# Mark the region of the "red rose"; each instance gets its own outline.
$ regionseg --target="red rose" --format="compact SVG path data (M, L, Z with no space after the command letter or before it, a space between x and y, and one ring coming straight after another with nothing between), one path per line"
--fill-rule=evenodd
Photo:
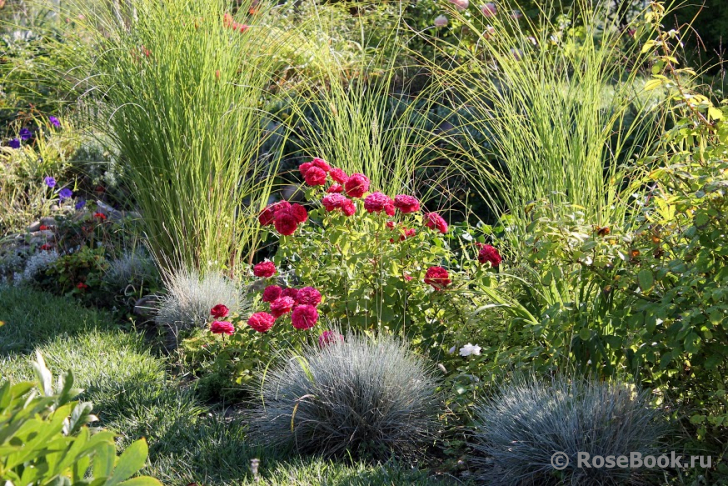
M497 268L501 262L502 258L496 248L490 245L478 243L480 250L478 256L478 261L483 264L489 262L493 268Z
M309 162L305 162L307 163L304 163L299 166L299 170L301 174L302 177L305 177L306 173L313 165L313 164Z
M344 189L343 189L342 185L337 183L332 185L327 189L327 193L339 193L343 192Z
M264 278L268 278L273 276L276 272L276 268L273 262L269 261L265 261L255 265L253 269L253 272L256 277Z
M289 297L279 297L279 298L270 303L270 307L271 313L275 318L277 318L291 311L296 303L293 298Z
M282 290L281 296L284 297L289 297L293 299L294 301L297 300L298 290L299 289L291 288L290 287Z
M392 221L387 221L386 226L386 227L390 229L394 229L395 227L395 223Z
M387 210L387 208L391 208L391 212L394 212L393 202L391 198L380 192L375 192L368 195L364 200L364 207L366 211L370 213L377 212L382 212Z
M344 341L344 337L335 331L328 330L323 332L320 336L318 341L321 348L323 348L329 345Z
M282 235L289 236L293 234L296 230L298 226L298 221L296 217L292 214L288 212L280 212L275 215L274 221L274 226L277 231Z
M445 234L448 230L448 225L442 217L436 213L429 213L424 216L426 221L425 226L433 229L437 229L440 233Z
M356 210L356 206L354 202L351 200L347 199L343 204L341 208L343 213L347 216L351 216L355 214Z
M318 306L322 299L320 292L316 289L312 287L304 287L298 291L295 299L298 304L303 305L311 305L315 307Z
M275 214L275 210L273 206L267 206L260 214L258 218L259 221L262 226L267 226L273 223Z
M262 297L262 302L272 302L282 296L282 290L280 286L274 285L270 285L264 289Z
M258 332L264 333L271 329L275 322L275 318L271 314L264 312L259 312L252 315L247 322L249 326Z
M302 205L298 204L293 204L291 208L291 214L294 216L298 223L303 223L307 221L308 215L306 209Z
M420 208L420 203L415 197L407 195L398 195L395 197L394 204L395 208L399 209L403 214L412 213L418 211Z
M329 173L332 179L336 182L340 184L344 184L348 178L348 175L342 169L338 168L332 168Z
M447 270L441 267L437 266L433 266L428 269L425 276L424 282L437 290L441 290L446 287L451 283Z
M363 196L368 190L370 185L370 180L364 175L359 173L355 173L346 180L344 187L348 196L355 198L359 198Z
M323 197L322 201L321 201L327 212L330 212L341 208L344 202L348 200L346 197L340 194L330 194Z
M293 327L300 330L306 330L312 328L316 323L318 319L318 313L315 307L310 305L300 305L294 309L291 318Z
M222 304L216 304L211 310L211 316L217 319L223 318L228 316L229 314L229 308L226 306Z
M233 324L229 322L225 321L219 321L215 320L210 326L210 331L214 334L223 334L232 335L235 330Z
M416 230L412 228L408 228L404 227L402 229L402 233L400 236L400 241L403 241L408 238L412 237L416 235Z
M312 166L319 168L325 172L328 173L331 169L330 165L320 158L314 158L311 162Z
M292 207L290 203L287 201L283 200L273 205L274 212L277 214L281 212L288 212L290 211Z
M310 167L306 172L304 176L305 181L307 185L314 186L323 186L326 182L326 172L318 167Z

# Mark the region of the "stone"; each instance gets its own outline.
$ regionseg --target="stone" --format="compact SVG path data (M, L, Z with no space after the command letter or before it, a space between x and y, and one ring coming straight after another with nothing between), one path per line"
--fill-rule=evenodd
M40 219L40 223L41 225L50 226L55 226L57 223L56 219L52 217L45 217Z
M41 221L35 221L28 226L27 229L28 232L33 233L39 230L42 223Z

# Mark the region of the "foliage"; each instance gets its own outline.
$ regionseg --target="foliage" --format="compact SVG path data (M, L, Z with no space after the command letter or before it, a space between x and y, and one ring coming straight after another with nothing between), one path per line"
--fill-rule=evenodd
M667 433L666 423L661 413L650 406L650 391L637 391L626 384L577 379L571 380L560 376L545 383L533 378L516 380L502 386L498 394L477 408L477 418L473 447L477 451L476 462L484 468L482 478L485 484L502 485L521 484L579 484L590 485L642 483L650 469L578 467L577 454L587 452L590 457L625 456L638 452L644 456L661 454L659 440ZM568 456L568 467L557 472L552 465L552 456L558 451Z
M498 3L496 15L458 13L453 6L451 14L478 36L477 48L463 50L444 68L431 65L446 96L453 104L453 130L443 133L444 150L495 213L512 215L514 248L528 221L527 208L532 201L547 199L558 205L569 202L583 205L596 220L623 218L630 202L622 196L622 165L643 147L656 140L664 120L660 97L640 94L643 66L650 54L641 52L637 39L651 35L652 24L636 20L624 29L609 15L612 2L594 2L583 2L559 17L554 17L558 2L546 2L536 16L512 16L510 3ZM487 136L485 144L469 134L469 129ZM449 136L460 131L466 135L463 142Z
M269 369L262 382L260 391L262 402L257 405L251 416L252 433L260 440L273 446L291 447L302 453L319 453L330 456L387 460L393 454L402 459L418 455L433 437L437 402L434 392L436 384L422 359L411 353L403 343L383 335L376 339L348 335L342 340L334 339L320 349L306 347L301 354L291 355L286 361Z
M69 372L58 384L58 392L54 393L52 377L43 360L39 353L35 365L38 383L25 382L12 385L6 380L0 388L0 448L2 452L0 466L0 478L10 484L49 484L61 481L66 484L131 485L161 485L158 480L145 476L128 479L144 466L147 458L147 446L144 440L138 441L128 447L121 456L117 458L113 432L99 432L93 435L86 424L95 420L91 413L91 404L70 401L80 390L73 390L73 376ZM32 391L37 384L41 393L37 395Z
M242 312L244 308L244 303L239 290L235 282L219 274L210 273L203 276L196 272L183 269L165 275L165 294L158 304L155 320L158 324L169 327L177 332L189 330L195 327L203 327L208 322L211 308L217 304L223 302L234 312Z

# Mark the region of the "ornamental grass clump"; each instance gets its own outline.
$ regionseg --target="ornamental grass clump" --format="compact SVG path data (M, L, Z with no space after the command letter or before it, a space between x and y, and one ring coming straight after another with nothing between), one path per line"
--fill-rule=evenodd
M571 484L585 485L650 484L647 476L651 469L623 467L578 467L578 453L589 453L589 465L595 456L630 456L630 452L658 458L665 451L660 449L660 439L667 431L666 423L659 410L651 407L649 392L637 390L630 385L560 377L548 383L533 379L520 379L503 386L499 394L477 408L473 445L476 455L472 461L483 468L481 478L485 484L499 485L530 484L548 485ZM557 453L564 453L569 464L559 471L552 466L552 457Z
M169 327L175 331L185 331L197 327L204 327L210 318L210 309L223 301L232 313L241 312L243 300L235 282L219 274L208 273L202 277L197 271L180 270L165 276L165 285L166 294L160 300L155 320L158 324Z
M414 459L433 441L438 403L435 391L437 384L422 359L411 352L403 342L393 338L381 336L376 340L352 335L331 337L332 332L328 331L315 346L310 346L269 371L263 380L260 393L263 402L257 404L251 415L251 432L259 440L269 446L291 448L300 453L321 454L328 457L347 457L370 460L387 460L394 455L399 459Z

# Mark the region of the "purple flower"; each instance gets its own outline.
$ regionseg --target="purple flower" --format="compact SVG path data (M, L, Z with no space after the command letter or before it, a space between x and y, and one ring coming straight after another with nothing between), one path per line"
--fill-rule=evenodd
M49 118L48 118L51 124L56 127L60 127L61 125L59 119L53 116L49 116Z
M79 199L75 205L75 209L78 210L80 210L84 208L86 204L86 200L84 199Z
M50 188L51 188L55 187L57 182L56 181L54 177L48 176L46 178L45 176L44 183Z
M26 141L32 138L33 134L32 133L29 129L24 127L20 130L19 135L21 140Z
M14 138L15 139L12 139L7 142L7 146L11 148L16 149L20 148L21 144L19 140Z
M58 194L61 201L65 199L71 198L73 194L71 190L67 188L64 188L60 190Z

